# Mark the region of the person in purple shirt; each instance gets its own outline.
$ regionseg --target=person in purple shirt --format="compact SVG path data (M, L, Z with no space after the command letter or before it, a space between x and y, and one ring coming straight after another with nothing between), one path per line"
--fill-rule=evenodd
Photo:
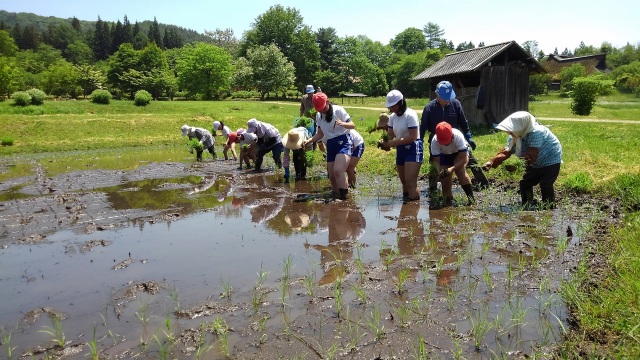
M435 87L436 99L432 100L425 106L421 117L420 132L420 137L423 141L427 131L429 132L428 143L430 144L435 132L436 127L440 122L444 121L450 124L452 128L457 129L462 132L472 150L475 150L476 144L473 140L471 134L469 124L466 118L460 101L456 99L455 92L451 83L447 81L442 81ZM467 166L471 171L477 184L481 187L488 187L488 181L478 162L470 151L469 153L469 161ZM432 165L429 170L429 189L432 194L436 191L438 176L436 172L434 163L435 160L431 155L430 160Z

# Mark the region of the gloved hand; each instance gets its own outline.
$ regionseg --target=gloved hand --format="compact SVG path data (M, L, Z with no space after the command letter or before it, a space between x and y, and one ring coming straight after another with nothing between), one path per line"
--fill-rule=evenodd
M289 167L286 167L284 170L284 180L286 184L287 182L288 184L290 175L290 171Z
M476 144L474 140L473 141L472 136L470 132L468 132L465 134L465 138L471 147L473 151L474 150L475 150L477 145Z

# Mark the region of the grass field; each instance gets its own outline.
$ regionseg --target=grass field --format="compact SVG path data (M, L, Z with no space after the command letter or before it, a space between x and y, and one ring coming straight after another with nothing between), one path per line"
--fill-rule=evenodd
M565 298L580 326L559 349L559 357L632 358L640 355L640 259L637 255L640 235L640 217L636 213L640 208L640 167L638 159L640 144L640 124L597 122L598 119L623 120L640 120L640 99L618 94L599 99L592 114L586 117L574 117L569 110L570 100L552 96L543 96L530 103L531 113L546 118L543 122L559 137L563 147L563 164L558 184L568 190L607 195L620 199L627 213L623 228L613 231L605 246L593 250L605 255L608 262L608 278L596 287L590 285L590 269L586 267L578 271L573 281L566 285ZM0 140L7 145L0 146L0 164L12 164L3 168L0 181L10 177L28 175L33 171L30 159L39 158L41 163L55 159L54 172L84 167L94 158L113 159L108 166L126 168L138 166L139 160L158 161L193 160L186 150L186 139L180 136L180 127L184 124L210 129L213 119L223 121L232 129L246 126L247 119L254 118L274 124L284 135L298 114L298 102L280 103L265 103L246 101L195 102L177 101L153 102L147 107L135 107L131 101L115 101L108 105L96 105L84 100L76 101L46 101L43 106L22 108L12 106L10 101L0 102ZM383 98L367 98L364 104L344 103L367 145L365 156L357 168L361 173L394 175L394 152L384 152L374 146L381 133L368 134L366 130L376 122L379 112L384 106ZM481 161L488 159L504 144L507 135L485 128L476 128L473 133L479 148L473 154ZM489 176L515 181L518 176L499 169L490 172ZM422 109L427 99L409 99L409 105L416 110ZM593 344L586 354L574 352L575 344ZM597 121L583 122L554 121L554 119L574 118Z

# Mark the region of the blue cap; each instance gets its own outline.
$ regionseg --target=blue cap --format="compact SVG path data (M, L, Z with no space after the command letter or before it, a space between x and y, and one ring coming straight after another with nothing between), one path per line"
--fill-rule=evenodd
M436 87L436 92L437 94L442 100L449 101L456 98L455 92L451 83L447 81L441 81Z
M315 90L313 86L314 85L307 85L305 91L306 94L313 93Z

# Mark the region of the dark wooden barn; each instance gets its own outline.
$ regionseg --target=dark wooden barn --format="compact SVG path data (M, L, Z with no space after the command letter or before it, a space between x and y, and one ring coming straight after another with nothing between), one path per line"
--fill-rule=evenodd
M500 121L515 111L528 110L529 96L529 75L547 72L536 59L532 57L519 45L514 41L506 42L448 54L440 60L412 79L420 81L430 80L430 88L434 90L438 82L446 80L453 84L457 99L461 101L466 117L471 124L489 124ZM435 99L435 90L429 95Z

